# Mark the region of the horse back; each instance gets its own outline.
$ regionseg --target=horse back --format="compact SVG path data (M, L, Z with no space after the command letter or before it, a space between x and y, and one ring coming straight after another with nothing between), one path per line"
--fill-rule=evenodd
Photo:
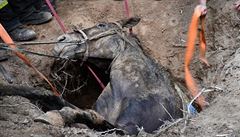
M131 134L135 134L138 132L137 127L143 127L145 131L151 133L163 124L164 124L164 121L170 121L182 117L182 105L181 100L176 91L174 87L174 82L172 78L170 73L160 65L156 63L142 52L137 52L133 49L130 49L124 53L126 54L120 56L113 65L111 69L110 76L110 82L107 88L98 99L96 103L96 111L102 115L113 124L127 131Z

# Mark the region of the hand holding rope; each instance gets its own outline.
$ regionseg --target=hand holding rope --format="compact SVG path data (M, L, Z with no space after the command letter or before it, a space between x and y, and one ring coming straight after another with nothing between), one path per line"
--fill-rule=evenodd
M201 23L200 42L200 60L202 60L208 67L209 65L207 59L205 58L206 48L206 43L204 31L205 31L205 25L204 27L205 20L205 16L202 16L202 8L200 5L195 8L189 28L188 35L188 40L186 46L187 47L185 55L185 66L184 64L185 72L185 81L188 89L190 93L193 97L197 96L199 92L199 90L196 83L195 82L190 71L190 68L189 68L194 52L195 46L194 48L196 37L197 39L198 24L199 18ZM207 103L202 95L200 95L196 100L199 105L201 108L202 110L206 105Z

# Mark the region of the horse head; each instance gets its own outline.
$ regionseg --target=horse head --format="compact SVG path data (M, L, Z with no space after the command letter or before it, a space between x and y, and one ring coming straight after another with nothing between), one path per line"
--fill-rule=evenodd
M77 59L83 59L87 57L97 58L112 59L113 59L116 53L116 50L120 49L119 48L120 42L123 42L123 40L119 39L120 35L118 35L124 33L124 28L130 28L138 24L140 20L140 18L135 17L127 19L126 19L115 22L105 23L100 23L90 28L79 30L76 29L72 32L62 35L58 38L58 42L57 46L55 46L53 53L63 58L72 59L76 58Z

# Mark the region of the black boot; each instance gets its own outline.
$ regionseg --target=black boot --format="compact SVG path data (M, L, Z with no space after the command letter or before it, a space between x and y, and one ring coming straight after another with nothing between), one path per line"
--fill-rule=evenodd
M25 28L26 27L20 26L16 28L9 32L9 34L12 38L14 41L29 41L35 39L36 39L37 35L33 30Z
M23 24L30 25L38 25L46 23L52 20L53 17L52 16L50 12L38 11L34 11L33 13L26 17L22 18L20 18L20 22Z

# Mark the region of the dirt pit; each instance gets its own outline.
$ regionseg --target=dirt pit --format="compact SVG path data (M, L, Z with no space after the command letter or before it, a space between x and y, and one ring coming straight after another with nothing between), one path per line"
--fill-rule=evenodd
M196 57L193 61L191 69L201 88L210 89L210 88L215 90L204 94L209 100L209 107L196 116L191 118L185 125L185 119L169 127L161 128L156 134L152 135L140 132L139 136L171 136L175 137L182 136L200 136L204 137L208 136L235 137L240 136L240 118L239 113L240 103L239 99L240 93L240 86L239 82L240 72L240 45L239 28L240 14L233 9L233 4L236 0L209 0L208 5L208 12L206 24L207 45L208 49L207 54L211 67L207 69ZM140 24L133 29L143 43L145 49L160 63L171 71L173 75L181 80L184 78L183 65L186 37L189 21L194 8L197 4L197 1L189 0L163 0L159 1L151 0L130 0L132 14L140 16L142 19ZM92 130L73 127L57 127L35 122L32 120L43 113L39 108L32 104L27 99L20 97L0 97L0 136L6 137L13 136L31 136L36 137L41 136L100 136L101 132L96 132ZM115 21L124 18L123 2L110 0L83 0L85 1L75 0L70 1L62 0L57 2L59 14L68 28L70 28L74 25L85 27L90 27L98 22L107 21ZM9 60L1 63L14 77L14 84L33 86L45 86L44 82L41 81L36 74L18 59L13 55ZM38 41L55 41L62 33L55 20L47 24L39 26L29 26L37 31L39 36ZM46 75L50 75L50 71L54 60L44 57L28 55L35 66ZM22 46L22 48L47 54L51 54L51 50L54 45L36 45L34 46ZM0 83L8 84L1 76ZM114 134L108 134L104 136L118 136Z

